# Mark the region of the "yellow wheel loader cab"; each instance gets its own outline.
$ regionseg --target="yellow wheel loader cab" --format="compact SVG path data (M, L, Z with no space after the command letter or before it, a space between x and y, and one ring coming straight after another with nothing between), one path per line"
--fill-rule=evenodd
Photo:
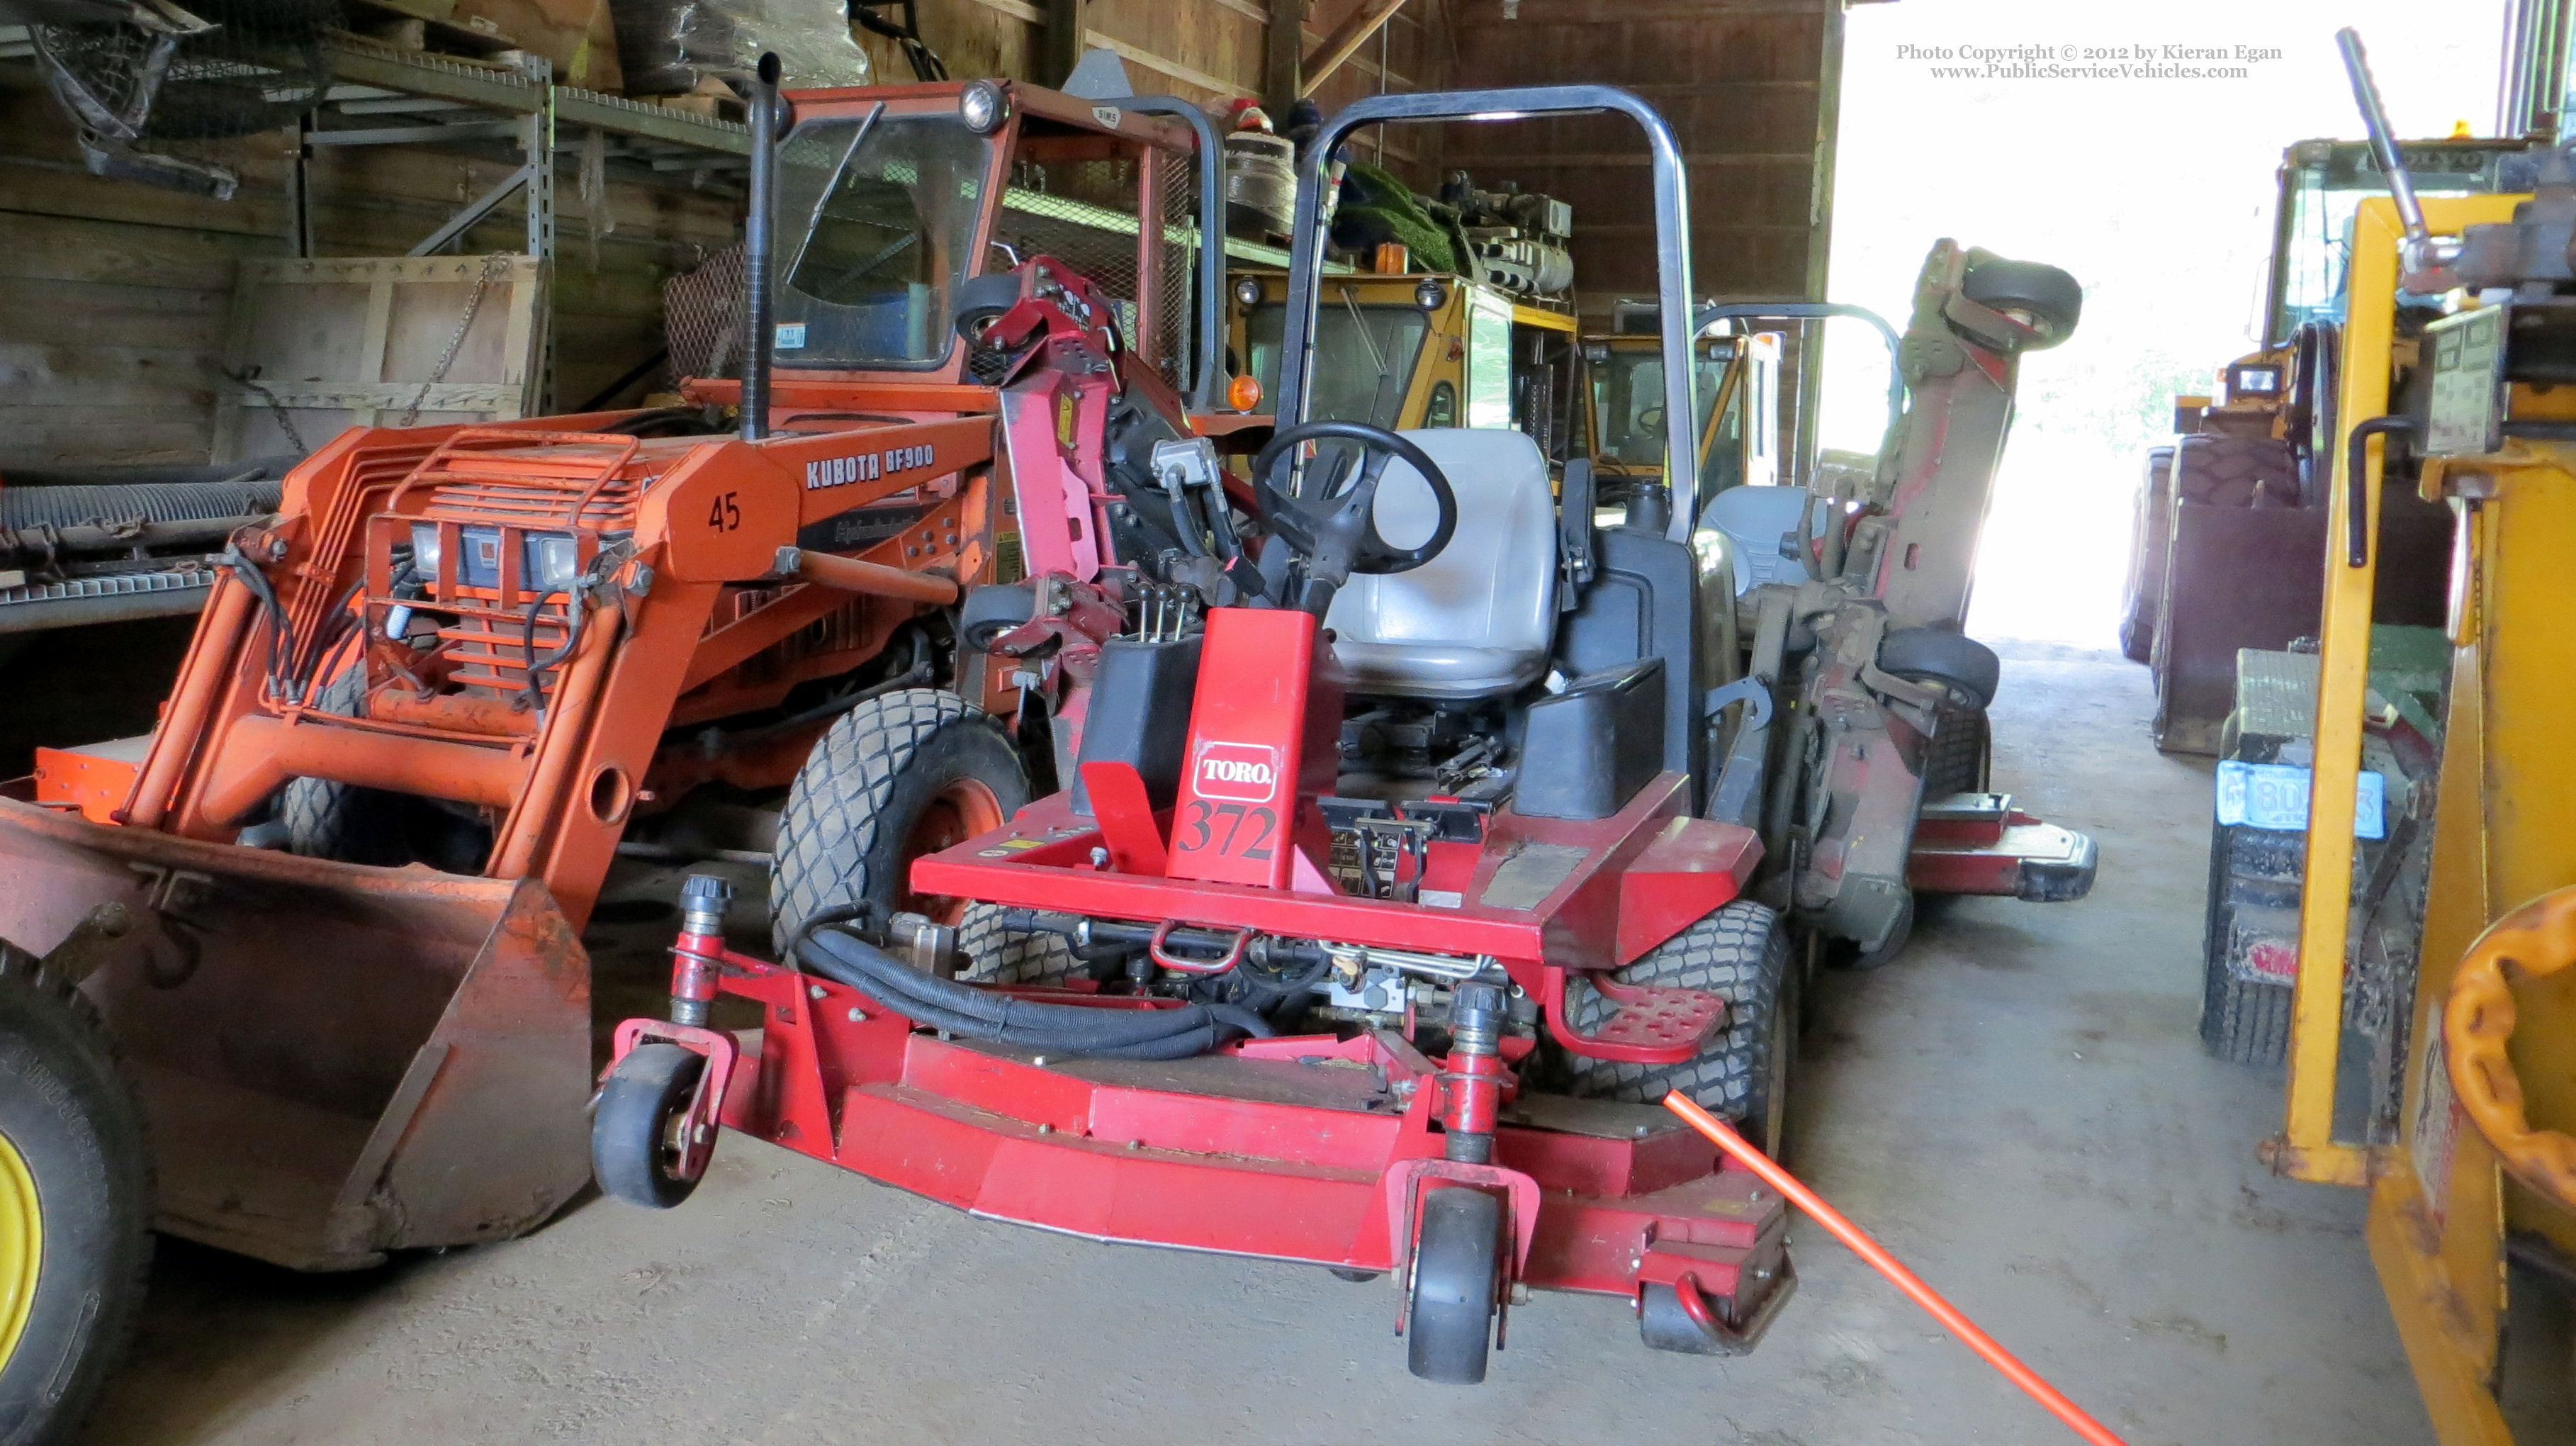
M1747 335L1698 337L1694 345L1698 485L1703 499L1737 485L1774 485L1783 479L1777 437L1782 346L1777 332L1755 332ZM1663 479L1668 472L1661 431L1662 368L1655 336L1617 333L1582 338L1583 373L1578 412L1578 431L1602 478L1605 496L1617 488L1612 478L1645 475Z
M1362 422L1392 430L1457 427L1522 430L1552 459L1562 459L1572 392L1574 319L1570 314L1516 299L1488 284L1452 275L1353 273L1320 277L1316 369L1310 419ZM1239 270L1230 282L1230 349L1267 399L1275 394L1285 317L1285 274Z

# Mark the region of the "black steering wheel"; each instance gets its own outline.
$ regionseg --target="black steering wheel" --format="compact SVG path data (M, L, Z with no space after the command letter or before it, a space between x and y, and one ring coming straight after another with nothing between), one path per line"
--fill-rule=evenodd
M1421 567L1446 548L1454 534L1459 514L1455 495L1443 472L1420 448L1391 431L1352 421L1309 422L1280 432L1258 453L1252 465L1253 485L1267 528L1301 556L1308 578L1337 587L1352 574L1395 574ZM1415 469L1430 487L1438 508L1438 521L1430 536L1414 548L1394 548L1375 529L1374 504L1386 465L1399 457ZM1307 443L1336 440L1356 443L1361 450L1360 466L1338 465L1317 496L1290 496L1286 486L1300 449Z

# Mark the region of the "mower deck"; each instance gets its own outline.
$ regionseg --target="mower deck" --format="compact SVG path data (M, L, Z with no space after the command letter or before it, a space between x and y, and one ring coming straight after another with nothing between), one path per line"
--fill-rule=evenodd
M720 1114L722 1124L981 1216L1095 1239L1379 1271L1401 1269L1399 1225L1426 1168L1446 1170L1430 1082L1440 1068L1395 1032L1245 1041L1213 1056L1158 1062L1044 1057L1005 1047L940 1039L832 981L729 954L722 992L762 1003L764 1028L743 1034ZM1492 1166L1537 1186L1515 1277L1531 1287L1633 1296L1641 1283L1694 1282L1730 1323L1730 1347L1746 1349L1788 1292L1784 1206L1750 1173L1720 1166L1712 1146L1657 1108L1524 1093L1502 1110Z

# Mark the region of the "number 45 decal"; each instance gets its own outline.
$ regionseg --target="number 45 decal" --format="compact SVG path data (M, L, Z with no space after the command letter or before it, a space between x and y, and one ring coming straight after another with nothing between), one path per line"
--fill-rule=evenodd
M711 505L709 524L712 530L723 531L737 530L742 524L742 514L737 491L727 491L716 496Z

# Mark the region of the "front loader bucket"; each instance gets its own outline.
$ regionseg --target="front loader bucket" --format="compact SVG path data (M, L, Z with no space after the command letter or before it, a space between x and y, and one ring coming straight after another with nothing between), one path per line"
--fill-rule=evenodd
M156 1155L159 1229L298 1270L370 1266L388 1250L504 1239L538 1226L588 1180L586 1101L590 1090L589 963L576 935L541 884L336 863L119 827L0 798L0 937L76 972L108 1021L144 1104Z

